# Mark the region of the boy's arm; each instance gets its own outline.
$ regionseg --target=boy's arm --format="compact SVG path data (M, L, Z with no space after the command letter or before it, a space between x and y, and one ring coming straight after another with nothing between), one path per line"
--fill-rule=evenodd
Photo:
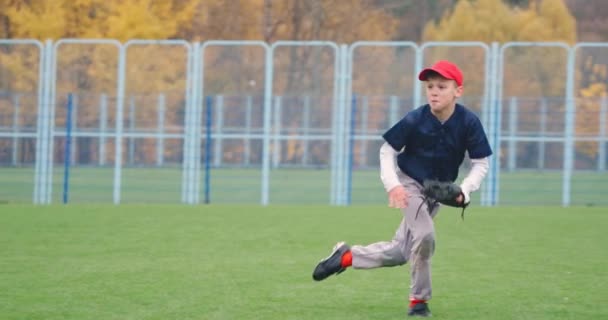
M396 208L405 208L408 202L407 198L408 194L403 185L399 181L396 168L397 168L396 159L398 152L389 144L385 142L380 149L380 177L386 191L388 193L389 207Z
M397 174L396 167L396 159L397 153L389 143L385 142L380 149L380 177L386 191L388 192L400 184Z
M480 186L482 181L486 175L489 168L489 164L488 157L478 159L471 159L472 166L466 178L462 182L460 186L464 195L464 203L470 203L470 193L478 190Z

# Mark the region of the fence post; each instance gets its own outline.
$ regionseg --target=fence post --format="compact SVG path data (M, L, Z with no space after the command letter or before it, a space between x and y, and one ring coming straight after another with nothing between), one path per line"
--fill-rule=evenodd
M211 190L210 181L210 169L211 147L211 133L212 115L213 101L211 96L207 96L205 106L206 104L206 126L205 124L206 132L205 155L205 174L204 197L204 204L210 204L210 188ZM221 99L216 100L221 102Z
M216 95L216 121L215 128L216 136L215 134L214 155L214 165L216 168L221 166L223 158L222 150L223 148L222 134L223 126L224 102L224 97L221 95Z
M131 95L130 97L129 112L129 130L130 138L129 136L128 155L128 162L130 165L134 165L135 147L135 139L133 135L135 130L135 119L136 115L135 106L135 97Z
M413 95L413 108L418 108L422 103L422 85L418 78L418 74L424 67L423 63L424 57L423 48L417 46L417 50L415 52L415 70L413 73L413 86L414 90Z
M100 115L99 120L99 147L98 145L99 151L99 158L98 160L99 166L104 166L106 158L106 142L107 120L107 94L101 94L99 104L100 112L99 110Z
M335 105L338 111L336 120L337 128L335 137L336 153L336 167L331 170L336 171L334 184L335 188L335 205L348 205L349 197L352 187L350 184L350 176L352 173L351 161L353 155L350 148L354 133L354 128L350 127L353 114L348 110L353 106L349 104L351 97L355 95L348 90L347 84L349 83L350 65L348 62L348 49L346 45L341 45L336 50L336 54L335 67L337 72L335 76L335 84L336 90L334 94L335 98Z
M598 156L598 171L605 171L606 169L606 118L608 106L608 99L602 96L600 104L599 123Z
M52 54L52 46L48 44L49 40L44 45L37 41L36 44L39 50L39 70L37 114L36 120L37 122L37 128L35 152L35 164L34 179L33 202L35 204L40 204L44 202L44 195L42 191L44 183L44 154L43 150L46 139L46 134L45 132L47 120L45 116L47 108L46 109L49 85L48 79L50 72L47 72L48 65L52 57L49 58L49 53Z
M165 108L165 96L162 92L158 95L157 106L157 144L156 148L157 152L156 157L156 165L159 167L163 165L164 151L164 130Z
M512 96L510 100L509 111L509 135L508 168L511 173L516 169L517 153L517 143L516 139L517 131L518 123L517 125L518 117L518 111L517 98Z
M64 169L63 192L63 203L66 204L68 203L69 188L69 181L70 163L72 156L71 150L72 138L72 125L73 107L74 97L71 93L68 95L68 99L66 109L66 115L65 128L66 134L65 138L64 161Z
M122 167L122 150L123 128L123 120L125 92L126 62L126 50L123 45L119 45L118 75L116 111L116 128L115 151L115 159L113 197L114 204L119 204L121 199Z
M564 134L565 138L564 147L564 162L562 188L562 206L569 206L571 202L571 182L574 165L574 156L575 152L574 148L575 128L576 118L575 120L576 105L574 99L575 84L574 84L576 60L575 53L576 47L569 49L567 70L566 89L566 100L565 125L565 130Z
M12 165L17 167L18 157L18 152L19 128L20 106L20 95L16 93L13 97L14 112L13 117L13 129L12 152Z
M199 90L197 90L200 85L199 78L200 59L194 57L200 57L200 51L201 47L199 41L192 44L192 50L188 57L187 66L187 77L190 81L187 82L186 94L188 98L185 103L184 107L183 132L183 143L182 147L183 151L182 162L182 192L181 197L182 203L191 204L195 203L196 194L193 192L194 184L194 176L197 176L196 172L192 171L195 166L193 153L195 148L194 129L196 121L196 109L199 105Z
M77 127L78 111L79 99L77 94L72 94L72 103L71 112L72 112L71 119L71 129L72 133L71 138L71 143L70 160L72 164L77 164L77 158L76 156L77 152Z
M389 99L389 122L391 122L387 125L391 126L395 124L398 120L398 115L399 99L397 96L391 95Z
M261 205L269 205L270 171L270 145L271 125L272 117L271 119L272 106L273 84L274 62L274 44L271 48L266 47L265 60L264 94L263 119L263 134L264 132L263 144L261 186L261 199L260 201Z
M503 61L502 57L503 53L497 42L492 42L490 49L487 76L494 80L489 89L489 104L484 110L483 118L488 131L488 138L493 150L493 154L490 160L490 167L488 173L487 182L481 191L481 205L488 206L493 206L497 204L498 184L498 177L500 166L500 155L501 151L500 144L500 130L501 132L499 117L502 94L502 65Z
M46 195L45 203L50 204L52 201L53 185L54 173L53 175L54 165L54 160L55 130L56 95L56 84L57 62L57 49L60 44L60 41L54 43L54 51L52 55L53 59L52 65L50 67L50 72L52 79L49 84L52 88L50 92L49 101L49 106L48 115L49 119L48 126L48 135L47 137L48 141L46 153L48 154L44 165L46 167L45 170L47 176L46 181L46 190L45 197Z
M363 135L367 135L368 131L368 123L367 123L369 116L369 96L365 96L362 98L361 113L361 131ZM368 139L364 138L360 140L359 161L359 166L367 166L366 159ZM351 127L353 131L352 136L353 141L350 143L354 145L355 139L356 122L354 118L356 117L356 113L351 111L351 115L353 118L351 121ZM356 106L356 101L352 102L353 110Z
M310 132L310 126L311 118L310 120L311 115L310 110L310 96L306 94L303 98L303 120L302 118L303 135L307 137ZM309 157L309 139L304 139L303 144L303 149L302 160L303 166L307 164Z
M546 98L542 97L541 99L540 112L540 135L541 139L539 139L538 146L539 151L538 156L538 161L537 165L539 170L544 170L545 162L545 147L546 143L542 138L546 136L547 116L547 103Z
M350 205L352 200L352 176L353 170L354 152L355 134L356 124L357 102L357 96L353 94L350 106L351 107L350 116L350 139L348 139L347 167L348 169L346 179L346 199L343 205ZM362 140L362 142L366 143L366 140ZM366 130L362 132L367 132Z
M282 96L276 96L274 100L275 100L273 112L274 126L273 152L273 168L277 168L280 162L281 156L281 141L280 137L282 129L281 127L282 117L281 113L282 105Z
M44 114L45 119L44 124L45 137L44 138L42 153L44 154L44 159L42 164L43 168L43 191L41 196L43 197L42 203L47 204L52 204L52 198L53 175L54 157L53 153L54 143L54 131L55 119L54 114L56 101L55 97L56 77L56 46L59 43L55 43L51 40L47 40L48 51L47 54L47 81L46 110Z
M252 96L247 94L246 99L246 109L245 126L247 138L244 138L244 149L243 164L247 166L250 164L251 150L251 139L252 117Z

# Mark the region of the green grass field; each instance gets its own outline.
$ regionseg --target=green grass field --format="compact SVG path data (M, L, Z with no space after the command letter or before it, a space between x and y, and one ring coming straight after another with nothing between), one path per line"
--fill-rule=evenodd
M256 206L70 205L39 206L0 204L0 318L5 319L265 319L405 319L409 279L409 265L371 270L351 270L322 282L312 282L311 273L318 260L326 256L336 240L345 240L357 245L391 238L400 218L398 211L381 206L330 207L324 206ZM532 320L589 319L608 319L608 267L607 208L508 207L504 208L470 207L464 222L460 220L459 211L446 207L436 219L438 247L433 262L434 299L430 303L434 319L528 319Z
M275 204L312 204L325 205L330 203L331 175L330 170L304 169L273 169L270 174L270 203ZM168 168L123 168L121 203L181 203L182 171L181 167ZM500 195L499 203L505 205L561 205L562 189L562 172L530 172L501 172ZM225 204L259 204L261 197L261 168L231 169L211 169L211 187L210 198L212 203ZM113 168L74 167L70 173L70 191L69 198L71 203L113 203ZM608 172L576 172L572 179L571 204L576 205L602 206L608 204ZM32 168L0 168L0 202L21 203L32 203L34 184L34 172ZM352 205L381 205L386 202L386 196L380 181L378 170L354 170L352 178ZM53 179L53 203L61 203L63 186L63 168L55 167ZM204 199L204 173L201 173L200 201ZM479 203L480 192L473 193L473 203Z

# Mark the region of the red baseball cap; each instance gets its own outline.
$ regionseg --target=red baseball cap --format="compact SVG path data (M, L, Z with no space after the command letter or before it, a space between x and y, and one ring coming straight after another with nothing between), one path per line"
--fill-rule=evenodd
M458 86L463 86L463 76L461 70L454 64L448 61L444 60L439 60L435 64L428 68L423 69L419 74L418 79L422 81L426 81L428 76L429 72L435 72L439 74L445 78L456 81Z

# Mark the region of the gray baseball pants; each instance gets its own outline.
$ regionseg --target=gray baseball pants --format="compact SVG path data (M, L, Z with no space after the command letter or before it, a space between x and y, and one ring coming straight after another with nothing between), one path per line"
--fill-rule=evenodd
M400 224L395 233L394 238L390 241L385 241L374 243L364 246L358 245L352 246L352 266L356 269L367 269L402 265L409 261L411 270L410 299L430 300L432 294L431 285L431 268L430 261L435 249L435 232L433 220L439 210L439 205L429 208L427 204L423 204L422 186L415 180L399 172L399 178L409 194L408 204L406 208L402 209L403 217ZM418 207L420 209L416 218Z

